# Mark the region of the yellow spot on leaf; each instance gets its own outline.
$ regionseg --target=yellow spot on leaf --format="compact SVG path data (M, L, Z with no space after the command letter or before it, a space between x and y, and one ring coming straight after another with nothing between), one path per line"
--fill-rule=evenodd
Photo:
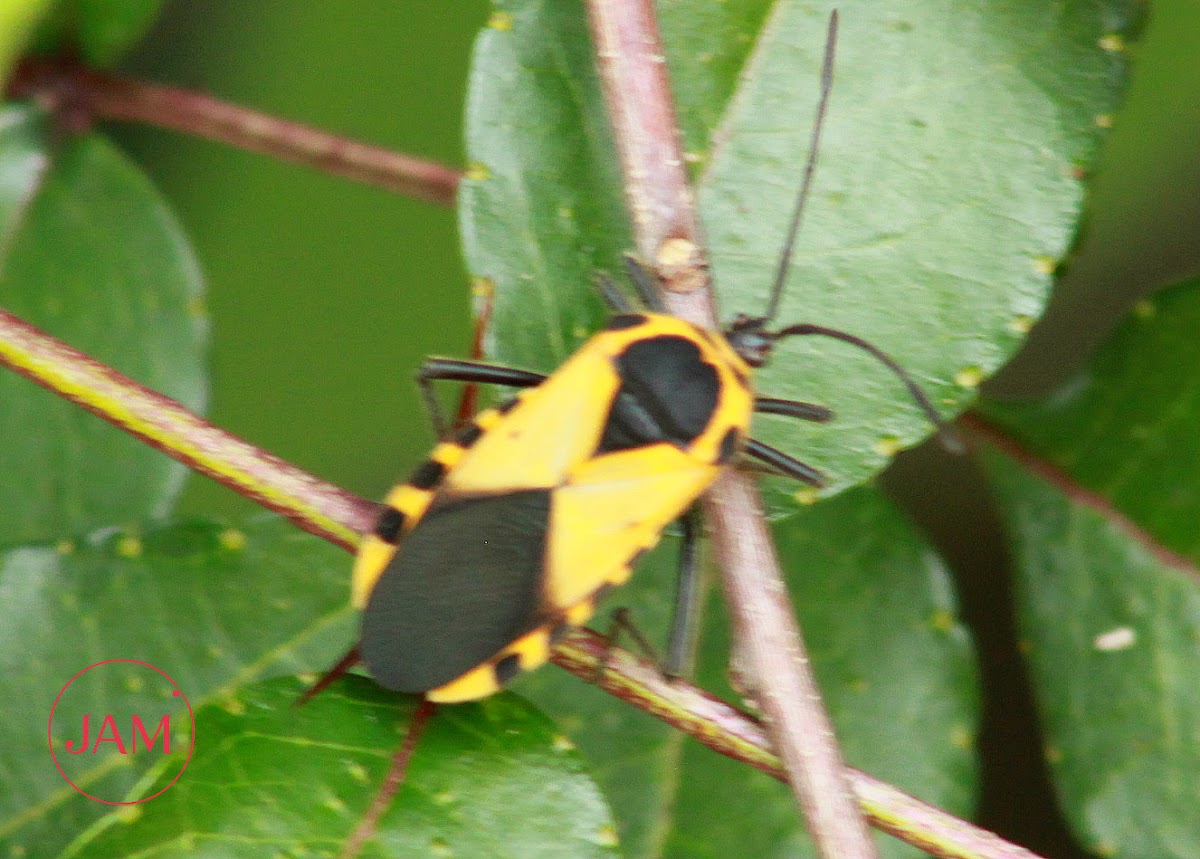
M1034 257L1033 263L1034 269L1039 273L1045 275L1053 275L1057 266L1057 261L1050 257L1044 256Z
M973 747L973 736L971 732L967 727L960 725L956 725L951 727L950 736L950 741L952 746L959 749L969 749Z
M886 436L879 439L874 443L873 447L876 452L886 457L892 457L899 453L901 449L901 442L896 436Z
M982 369L976 366L972 366L961 369L954 376L954 382L962 388L971 389L975 389L981 384L984 378L984 374Z
M487 27L500 31L510 31L513 26L513 16L509 12L498 10L492 13L487 23Z
M143 545L141 540L137 537L133 535L124 535L118 539L114 547L116 554L121 557L128 558L135 558L141 556L143 549Z
M1029 332L1033 325L1034 321L1031 316L1023 315L1018 315L1009 320L1008 329L1014 333L1021 334L1025 334Z
M364 767L357 763L348 763L346 767L347 774L354 780L361 783L367 783L369 776Z
M476 162L472 162L466 169L464 176L467 180L472 181L480 182L488 180L491 175L490 170L486 165Z
M1097 44L1103 50L1110 53L1119 53L1124 51L1126 47L1125 41L1120 34L1107 34L1099 39Z
M555 736L552 746L555 751L562 752L566 752L574 750L575 746L569 738L564 735L560 734Z
M246 535L238 529L232 528L227 528L222 531L219 537L219 542L222 547L229 551L239 551L245 548L247 541Z
M810 506L820 499L820 492L817 488L809 486L805 486L796 490L792 496L797 503L803 506Z
M945 633L951 632L955 624L955 619L952 613L946 610L939 610L934 612L930 619L930 626L935 630Z
M596 832L596 842L601 845L615 847L620 843L616 829L610 825L604 825Z

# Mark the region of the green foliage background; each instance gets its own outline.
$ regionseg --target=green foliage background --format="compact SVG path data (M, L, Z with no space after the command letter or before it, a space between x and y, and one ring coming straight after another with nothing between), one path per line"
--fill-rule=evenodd
M209 391L151 346L138 376L198 407L208 396L213 422L335 483L374 498L423 455L431 439L410 379L425 354L463 354L469 342L469 295L452 212L244 153L148 129L118 128L112 135L168 200L193 248L206 285L211 337ZM1045 736L1034 733L1003 601L986 585L1005 570L997 520L979 504L979 480L932 451L907 455L886 481L938 535L966 587L967 614L983 640L985 691L983 822L1032 847L1061 856L1077 850L1052 807L1039 745L1042 741L1078 841L1114 855L1189 855L1196 833L1160 824L1138 853L1128 842L1141 821L1183 817L1189 806L1158 803L1156 771L1196 754L1194 709L1173 710L1193 687L1187 656L1195 583L1133 549L1128 538L996 458L990 466L1008 504L1023 635L1035 684L1067 691L1042 713ZM461 165L467 52L490 9L481 2L403 5L365 0L343 15L308 0L174 3L125 2L117 8L76 0L51 9L39 38L47 45L79 14L85 56L146 78L207 90L225 99L409 152ZM973 789L971 669L940 564L898 516L867 489L813 510L779 538L828 578L792 584L810 604L804 623L844 633L826 641L833 707L867 715L851 753L902 780L912 765L859 741L910 693L909 710L928 716L925 788L965 812ZM997 397L1049 390L1078 367L1135 299L1197 269L1197 162L1200 145L1200 14L1191 3L1157 3L1135 53L1136 73L1100 163L1086 234L1046 318L1024 352L990 389ZM238 677L310 666L332 651L351 620L338 597L344 557L297 543L284 526L248 521L246 554L228 559L220 527L201 525L139 531L146 558L125 558L120 535L98 534L69 551L41 547L4 554L0 590L11 608L50 605L54 627L6 629L0 663L13 673L15 654L36 653L35 665L65 665L71 640L56 631L98 623L53 600L64 582L132 581L150 589L163 571L223 571L226 583L271 569L281 591L252 595L206 590L180 595L169 578L160 599L223 606L220 646L200 652L204 667L184 680L214 702L202 723L218 733L241 708L288 700L292 688L267 685L223 702ZM724 773L659 729L542 672L519 688L569 732L585 719L597 727L581 741L621 823L627 855L729 853L702 811L718 795L729 808L742 801L764 816L755 853L792 849L792 808L754 774ZM1101 571L1120 597L1096 610L1112 630L1163 618L1161 644L1182 663L1158 677L1162 696L1141 698L1139 680L1162 668L1060 661L1057 652L1088 654L1094 629L1057 622L1081 611ZM573 800L553 811L577 827L579 855L610 855L615 829L582 766L569 750L548 766ZM1095 451L1070 448L1080 418L1067 409L994 406L987 413L1060 465L1096 461ZM136 495L124 516L150 515L181 474L132 444L130 451L71 467L72 475L113 466L109 489ZM507 696L465 715L465 736L492 722L528 726L529 745L505 751L516 772L534 777L562 743L537 714ZM242 522L253 508L220 487L189 475L181 512ZM1154 538L1189 558L1192 485L1166 466L1148 471L1180 499L1176 526L1155 522ZM103 218L73 223L74 200L42 201L43 247L57 247L66 235L92 235L103 248ZM312 735L327 739L367 707L388 708L363 686L312 715ZM114 257L105 301L134 309L143 335L154 332L157 307L141 307L128 263ZM70 498L75 530L104 524L114 502L55 484L44 489ZM1145 340L1129 323L1096 374L1119 391L1142 386L1121 376L1124 357ZM930 651L930 688L886 688L914 664L890 671L881 654L916 654ZM41 816L35 828L57 847L91 821L70 809ZM130 165L103 144L84 143L66 157L118 176ZM33 717L46 684L10 682L10 723ZM1060 575L1050 576L1037 548L1076 541L1104 549L1097 558L1055 556ZM1089 763L1098 749L1123 743L1138 751L1137 762L1100 775ZM610 789L648 766L665 773L658 797ZM1141 309L1191 331L1188 300L1172 296ZM42 7L15 2L0 65ZM707 640L703 677L719 685L724 674L718 617ZM1133 435L1099 452L1111 471L1141 467L1119 457L1146 437ZM1138 428L1179 407L1169 386L1160 401L1146 395ZM108 855L125 835L112 819L82 855ZM354 737L377 767L393 741L389 731ZM172 300L186 306L198 274L186 264L173 274ZM1161 597L1149 609L1137 588L1121 591L1124 570L1136 570ZM36 518L9 517L3 541L11 545L38 531ZM712 120L701 111L683 116L690 143L702 139ZM653 559L638 588L661 588L670 561ZM1114 730L1080 733L1078 718L1111 712ZM863 582L857 564L867 558L900 578ZM313 762L284 760L273 746L267 754L295 780ZM1130 405L1122 399L1079 407L1109 409L1119 430ZM1087 486L1124 504L1125 484L1105 485L1102 474ZM913 632L890 649L868 634L872 629ZM22 461L18 491L46 472L34 461ZM823 604L856 607L854 619L819 616ZM878 586L928 601L889 605ZM1173 361L1141 370L1156 380L1172 379ZM89 640L100 654L138 638ZM262 723L264 737L285 738L289 724ZM168 242L176 229L168 214L156 227ZM1110 709L1105 688L1135 704ZM46 774L10 768L29 785ZM14 822L11 804L0 819L0 837ZM37 133L10 116L6 131ZM204 325L168 336L200 339ZM413 831L412 819L395 819L394 832ZM21 311L20 301L0 292L0 304ZM945 713L927 713L929 699L945 702ZM202 793L186 798L193 807L213 802ZM1159 355L1186 348L1167 338ZM89 417L64 431L87 433ZM487 817L487 801L464 814ZM131 55L122 49L150 27ZM45 289L15 296L36 303ZM1148 733L1128 735L1125 719ZM873 738L897 748L905 738ZM105 331L99 320L81 338ZM879 675L855 676L864 663Z

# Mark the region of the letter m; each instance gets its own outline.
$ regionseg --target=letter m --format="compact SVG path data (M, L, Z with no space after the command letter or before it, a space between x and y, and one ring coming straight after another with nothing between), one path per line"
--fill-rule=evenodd
M162 754L170 754L170 714L163 715L153 735L147 738L145 727L139 715L135 714L132 717L132 742L131 753L136 753L138 736L140 735L147 751L151 751L158 738L162 735Z

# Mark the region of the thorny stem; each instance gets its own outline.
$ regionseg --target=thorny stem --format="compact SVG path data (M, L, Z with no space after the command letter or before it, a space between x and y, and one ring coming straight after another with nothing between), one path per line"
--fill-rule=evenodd
M803 811L818 850L828 859L869 859L878 855L851 793L830 720L822 702L788 597L756 490L749 478L729 469L704 500L738 645L757 702L765 716L772 743L785 765L787 780ZM589 0L588 11L606 105L612 122L639 252L656 266L666 285L665 303L673 313L700 325L716 328L716 314L699 235L698 220L684 165L662 46L651 0Z
M19 66L8 88L10 97L40 99L72 128L86 127L97 119L136 121L179 131L307 166L329 173L446 206L454 205L460 172L448 166L400 154L183 89L97 72L74 63L58 60L27 60Z

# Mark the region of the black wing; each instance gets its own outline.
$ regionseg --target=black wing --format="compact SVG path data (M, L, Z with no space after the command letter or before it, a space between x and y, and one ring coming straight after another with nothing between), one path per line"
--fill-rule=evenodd
M480 665L514 640L538 626L543 619L543 582L551 490L539 489L485 497L454 500L431 509L407 537L373 589L363 615L360 651L364 661L379 684L398 691L422 692L439 687Z

